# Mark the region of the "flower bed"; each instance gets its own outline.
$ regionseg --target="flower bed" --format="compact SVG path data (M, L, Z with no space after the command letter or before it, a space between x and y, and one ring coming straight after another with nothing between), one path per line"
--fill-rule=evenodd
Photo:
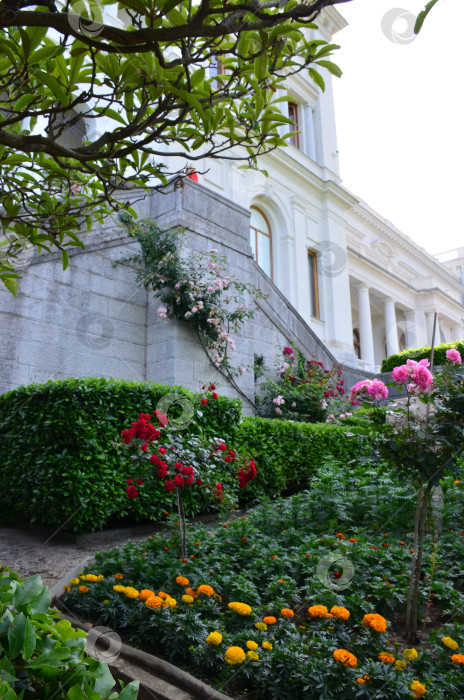
M414 516L415 494L408 481L397 482L395 473L386 467L376 471L370 464L341 466L331 462L317 471L311 491L261 506L234 521L221 522L212 531L199 526L188 533L187 557L179 558L177 537L156 536L97 556L93 567L71 582L64 601L78 616L120 630L137 645L149 646L169 660L186 664L228 693L246 692L250 697L262 699L337 698L382 698L390 700L424 696L435 699L464 698L464 655L463 612L464 596L460 590L464 534L448 527L452 521L464 522L464 487L450 477L443 481L445 503L440 514L444 525L438 537L430 535L426 538L424 571L426 575L421 591L421 609L446 623L429 634L426 643L407 648L393 641L398 613L403 610L407 596L412 537L408 527Z

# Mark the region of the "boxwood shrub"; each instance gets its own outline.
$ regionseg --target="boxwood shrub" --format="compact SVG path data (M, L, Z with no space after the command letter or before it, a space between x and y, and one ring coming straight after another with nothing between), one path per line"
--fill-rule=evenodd
M344 426L319 423L310 424L255 417L247 417L242 420L236 442L237 450L256 460L258 471L257 476L240 495L244 502L298 490L307 486L318 467L330 456L345 463L363 456L368 456L372 448L372 435L375 429L374 424L366 420L364 425L356 425Z
M405 364L407 359L411 358L417 361L424 359L430 359L431 353L431 346L425 346L420 348L412 348L392 355L382 360L381 371L384 372L392 371L395 367ZM446 364L447 360L446 355L446 350L453 348L459 351L462 357L464 354L464 340L443 344L435 346L434 361L435 366Z
M199 407L201 399L182 388L141 382L130 382L100 378L70 379L59 381L50 380L46 384L23 386L0 396L1 453L0 458L0 512L2 519L21 519L78 533L101 529L110 521L128 514L135 519L147 518L157 520L164 511L172 509L172 497L161 487L153 491L151 498L128 500L125 491L126 477L131 476L126 454L119 452L115 441L123 429L142 412L153 413L161 396L175 392L186 395ZM221 397L200 408L204 415L200 426L207 436L234 440L241 414L241 401ZM193 514L205 507L197 490L190 490L185 503L187 514ZM189 430L196 430L193 422Z

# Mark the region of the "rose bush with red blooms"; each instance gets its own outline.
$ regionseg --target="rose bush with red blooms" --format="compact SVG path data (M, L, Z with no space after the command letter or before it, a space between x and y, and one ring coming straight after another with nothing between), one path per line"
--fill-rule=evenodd
M288 346L283 348L283 362L279 361L278 371L279 379L268 379L261 387L265 392L263 396L258 397L258 407L261 415L286 420L293 420L301 422L324 422L329 414L350 412L353 402L346 398L346 392L341 370L337 365L328 370L321 361L313 360L307 360L302 353Z

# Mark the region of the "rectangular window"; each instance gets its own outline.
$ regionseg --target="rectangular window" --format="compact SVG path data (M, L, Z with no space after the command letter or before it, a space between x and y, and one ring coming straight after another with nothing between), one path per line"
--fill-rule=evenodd
M219 56L214 56L211 61L209 68L209 78L213 78L219 75L225 75L225 67L221 60ZM216 85L220 87L223 84L219 81L215 81Z
M316 253L308 251L309 276L310 294L310 302L311 316L320 319L318 283L317 268L317 258Z
M288 102L288 109L289 117L293 122L294 126L292 128L290 125L290 130L293 131L293 130L300 131L300 128L298 114L298 105L293 102ZM301 134L297 133L290 138L290 143L294 146L299 149L300 147L300 135Z

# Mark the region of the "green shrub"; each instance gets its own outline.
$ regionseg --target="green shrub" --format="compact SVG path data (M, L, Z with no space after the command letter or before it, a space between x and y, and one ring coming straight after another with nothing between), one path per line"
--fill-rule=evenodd
M109 694L115 683L106 663L90 657L84 652L86 632L74 629L69 621L60 619L59 611L50 607L50 592L42 583L40 576L36 575L20 581L16 572L0 569L0 647L2 651L0 663L0 697L4 700L14 700L18 697L51 698L63 699L92 700L103 698L126 700L136 700L139 682L133 681L123 689L121 694L116 693Z
M371 444L369 423L349 427L325 424L312 424L253 417L242 419L235 445L238 451L257 461L258 476L240 495L243 500L277 496L288 490L296 490L306 486L317 469L330 457L346 462L370 453Z
M120 451L115 443L122 430L142 412L153 413L161 396L175 392L188 396L194 405L199 406L199 397L179 387L96 378L49 381L45 384L21 387L0 396L0 424L2 428L2 455L0 461L0 510L3 518L19 518L75 532L85 532L101 529L110 519L130 513L135 519L148 518L157 521L164 510L171 510L171 499L160 484L149 497L130 504L125 493L125 485L130 469L126 455ZM206 406L201 405L203 433L208 437L221 437L230 441L236 433L240 415L240 401L219 397L216 401L209 400ZM186 510L191 515L198 506L186 500ZM199 429L192 423L190 430Z
M431 353L431 346L425 346L420 348L413 348L390 356L382 360L381 371L384 372L392 371L395 367L405 364L407 359L413 359L416 361L423 359L430 359ZM434 366L445 365L447 361L446 354L446 350L453 348L459 351L462 357L464 354L464 340L461 340L435 346L434 357Z

